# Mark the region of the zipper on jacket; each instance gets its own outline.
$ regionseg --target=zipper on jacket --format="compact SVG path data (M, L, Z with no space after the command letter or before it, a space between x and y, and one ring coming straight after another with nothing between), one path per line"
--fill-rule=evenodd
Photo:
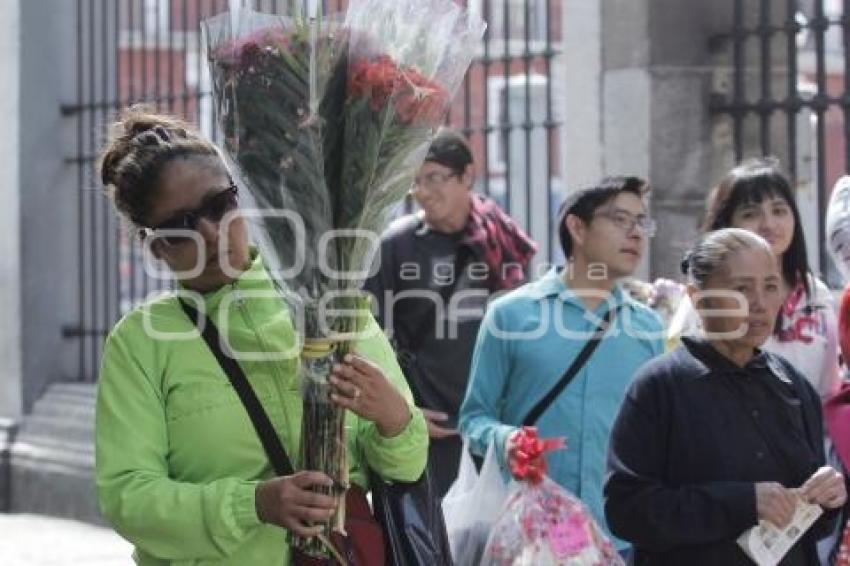
M254 322L241 291L237 286L238 281L234 281L231 285L235 298L235 302L242 318L243 322L251 331L255 337L264 354L270 354L272 351L262 336ZM275 388L278 400L282 405L283 397L280 386L285 382L285 378L280 367L280 360L276 359L270 359L266 362L271 368L274 380L276 381ZM288 435L292 430L286 410L281 410Z

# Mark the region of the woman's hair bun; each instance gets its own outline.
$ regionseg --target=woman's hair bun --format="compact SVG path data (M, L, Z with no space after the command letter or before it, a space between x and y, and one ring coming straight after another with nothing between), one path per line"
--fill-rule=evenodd
M109 136L102 150L99 161L101 181L120 212L133 223L142 223L148 217L156 183L163 168L173 159L180 157L211 157L222 170L226 170L216 147L188 123L177 117L157 113L147 106L138 105L129 108L120 113L110 129Z
M171 143L172 139L168 131L162 125L155 125L153 128L142 131L135 135L132 142L138 146L157 146L163 144L167 144Z

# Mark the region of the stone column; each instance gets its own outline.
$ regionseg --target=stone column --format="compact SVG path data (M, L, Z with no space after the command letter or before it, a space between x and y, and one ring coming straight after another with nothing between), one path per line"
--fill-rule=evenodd
M19 139L21 115L21 91L17 88L21 70L21 59L20 0L15 0L8 3L0 13L0 76L5 77L7 88L0 89L0 113L3 117L3 134L0 138L0 200L3 204L0 208L0 417L16 421L22 412L21 347L21 259L20 154Z
M712 70L706 64L708 43L699 8L710 1L681 3L674 0L609 0L603 3L602 16L604 24L603 90L605 171L612 174L636 174L647 178L652 186L651 211L659 226L657 235L650 243L651 266L648 274L652 279L659 276L676 277L682 252L691 244L710 178L711 148L711 125L707 105Z
M0 143L3 206L0 210L0 360L0 420L20 421L4 477L0 477L0 502L13 511L50 513L97 519L93 496L92 385L56 386L52 384L80 379L77 342L63 336L63 329L77 321L80 260L78 250L78 179L75 157L87 150L77 148L77 114L61 112L63 105L74 105L78 88L103 90L104 49L96 50L95 76L78 76L77 3L53 0L18 0L0 10L0 75L8 87L0 90L0 107L4 128ZM84 57L92 57L88 49L102 41L96 25L115 13L95 3L93 25L88 1L82 14L81 46ZM85 139L99 135L93 123L83 120ZM5 436L0 429L0 447Z
M20 182L20 156L19 143L21 92L16 86L21 70L20 0L10 0L0 13L0 76L6 77L8 88L0 89L0 113L4 118L4 135L0 136L0 201L4 202L0 209L0 512L10 510L10 448L18 420L22 414L21 329L20 297L21 293Z
M61 105L76 101L78 80L88 90L93 83L99 93L103 81L99 74L93 78L77 75L77 23L76 2L58 2L54 0L28 0L21 3L20 106L16 116L20 121L18 154L20 171L20 207L21 215L19 255L20 259L23 393L24 412L30 412L33 404L51 382L79 379L77 342L63 336L62 329L77 320L80 260L78 249L78 200L77 171L73 158L77 157L77 115L62 115ZM98 27L91 28L87 21L90 15L86 9L81 17L85 25L84 56L88 58L89 36L101 41ZM97 2L96 19L108 17ZM97 55L95 68L100 70L102 55Z
M652 185L651 211L659 224L659 232L650 244L650 262L638 275L645 277L677 277L680 256L693 242L708 190L733 163L730 120L713 117L708 107L712 95L729 95L732 87L730 42L710 42L710 38L733 30L733 1L727 0L565 0L565 52L562 67L565 79L566 116L563 131L565 180L570 189L604 175L632 174L647 178ZM752 40L744 55L749 68L744 82L751 99L759 98L758 43ZM772 47L772 73L777 95L782 93L788 77L780 37ZM773 128L772 150L781 156L785 152L784 123L778 120ZM747 120L744 138L751 139L758 130L757 120ZM774 25L784 21L785 11L777 5L770 16ZM757 14L750 9L745 15L750 28Z

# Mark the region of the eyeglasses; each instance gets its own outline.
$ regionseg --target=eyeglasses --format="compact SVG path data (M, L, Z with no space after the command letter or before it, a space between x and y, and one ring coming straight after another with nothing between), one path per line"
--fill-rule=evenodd
M433 190L442 187L449 179L458 175L454 172L446 173L438 171L433 171L422 176L417 176L414 180L414 182L410 192L415 192L422 189Z
M140 229L140 236L145 237L157 237L170 245L180 245L193 239L190 235L158 235L157 232L172 231L197 231L198 225L202 218L213 222L220 222L226 213L235 209L238 203L238 186L232 181L227 188L205 199L200 206L193 210L178 213L154 227L148 227Z
M609 219L619 228L628 234L637 226L642 231L645 236L650 238L655 235L657 228L656 222L652 219L645 215L634 215L626 211L617 209L619 210L597 212L593 216L602 216Z

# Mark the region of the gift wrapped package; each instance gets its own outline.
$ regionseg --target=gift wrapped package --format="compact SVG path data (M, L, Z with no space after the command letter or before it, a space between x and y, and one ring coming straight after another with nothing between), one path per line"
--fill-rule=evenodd
M515 438L510 470L521 486L508 499L490 534L481 564L496 566L617 566L624 563L611 543L592 518L588 510L580 500L545 475L545 452L563 447L563 441L539 439L534 428L523 428Z

